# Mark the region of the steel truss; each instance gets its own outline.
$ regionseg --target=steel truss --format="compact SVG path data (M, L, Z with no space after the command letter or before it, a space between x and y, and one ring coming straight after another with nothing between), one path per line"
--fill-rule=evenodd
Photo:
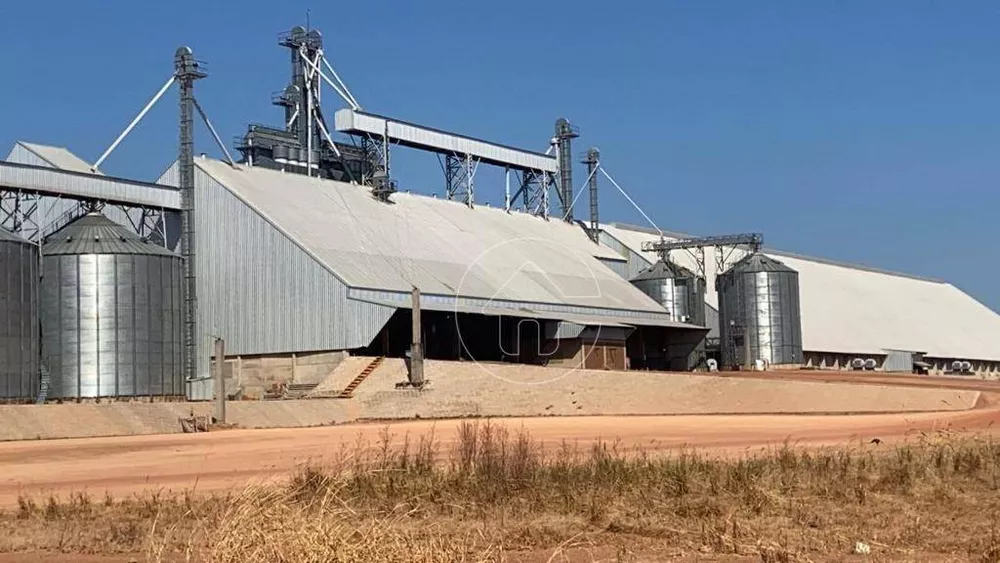
M735 251L743 248L753 252L759 251L763 243L763 236L759 233L747 233L745 234L725 235L683 239L671 241L664 240L643 242L641 247L642 251L650 251L657 252L663 260L668 259L670 252L674 250L685 250L694 257L697 268L697 273L702 279L706 279L705 256L705 247L714 247L714 261L717 274L723 273L729 260Z
M41 228L38 222L37 212L41 196L36 193L17 190L2 190L0 194L0 226L30 241L37 241Z
M475 176L480 160L470 155L456 154L444 156L443 162L439 156L445 176L445 187L447 199L461 201L471 208L475 204Z
M550 204L549 191L555 184L554 175L541 171L515 171L514 174L518 189L509 200L506 210L517 208L517 201L521 202L520 209L528 213L548 218L550 211Z
M167 247L166 217L163 209L143 208L131 208L123 206L115 206L122 210L128 218L134 231L143 239L157 245Z
M29 241L38 243L78 218L89 212L100 212L109 207L117 210L128 219L128 226L140 237L160 246L167 246L166 213L164 209L120 204L108 204L99 200L56 197L20 190L0 190L0 227L16 234ZM55 216L46 216L41 209L60 209L59 202L71 203Z

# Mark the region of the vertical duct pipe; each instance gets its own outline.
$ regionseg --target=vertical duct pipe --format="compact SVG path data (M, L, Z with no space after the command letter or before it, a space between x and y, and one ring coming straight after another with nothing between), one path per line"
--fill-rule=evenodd
M598 241L600 227L599 220L598 195L597 175L596 170L599 164L600 151L595 147L591 147L587 152L583 162L587 166L588 180L588 186L590 205L590 222L589 235L594 242Z
M197 379L197 331L196 320L197 310L195 260L195 208L193 142L194 81L207 75L200 71L189 47L179 47L175 55L175 74L180 86L180 121L178 170L181 199L181 252L183 259L183 278L184 324L183 373L186 380L191 381Z
M571 140L579 135L565 118L560 118L556 121L555 130L555 135L557 142L559 165L559 182L558 191L562 206L562 213L564 220L573 221L573 210L572 161Z

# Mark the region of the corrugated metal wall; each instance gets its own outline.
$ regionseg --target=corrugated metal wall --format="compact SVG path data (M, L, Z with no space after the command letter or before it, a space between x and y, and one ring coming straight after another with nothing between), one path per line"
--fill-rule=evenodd
M603 231L599 232L599 242L611 249L626 259L626 263L623 270L614 270L620 273L625 279L630 280L640 273L644 269L652 264L642 256L627 247L615 238Z
M707 338L720 338L719 317L719 311L707 303L705 305L705 326L711 329L707 335Z
M913 368L914 354L908 351L888 350L886 359L883 364L883 371L902 372L912 372Z
M51 255L44 258L45 275L42 282L42 319L44 360L52 375L47 397L54 399L85 397L177 396L184 394L183 376L180 369L182 339L180 318L182 310L180 261L176 257L134 254L83 254L79 255Z
M627 262L611 259L598 257L597 260L599 261L621 277L628 279L628 264Z
M315 260L229 191L196 167L196 270L198 278L199 344L198 373L207 377L214 335L225 337L227 354L264 354L347 349L368 345L394 312L393 308L348 299L346 286ZM203 389L194 389L192 398L198 399L211 397L211 381Z
M547 339L569 339L579 337L585 326L566 321L545 321L545 334Z
M36 246L17 241L0 232L0 399L28 399L36 397L39 389L39 351L38 250Z
M0 166L0 181L10 188L31 190L43 185L48 193L93 197L100 200L126 202L170 209L179 209L179 193L175 190L164 189L148 183L42 167L27 167L21 164L2 162Z

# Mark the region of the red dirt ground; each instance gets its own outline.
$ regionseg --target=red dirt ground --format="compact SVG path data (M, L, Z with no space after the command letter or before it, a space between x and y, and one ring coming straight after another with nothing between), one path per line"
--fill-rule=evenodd
M99 495L106 492L119 496L156 488L209 491L244 485L248 481L283 477L304 461L332 461L353 450L359 436L373 444L387 425L398 441L407 433L411 440L432 431L442 447L454 441L458 421L411 421L388 424L359 424L319 428L264 430L236 430L201 434L146 436L0 443L0 508L15 504L19 494L42 495L83 491ZM808 446L843 444L868 444L875 437L888 444L939 431L998 433L1000 418L1000 383L967 379L877 374L849 374L814 372L770 372L765 374L729 373L724 376L970 389L984 392L977 409L963 412L869 415L783 415L536 418L503 420L505 426L526 428L533 436L555 446L563 440L585 444L599 439L620 441L622 446L641 446L650 451L689 446L726 456L786 442ZM128 563L145 559L140 555L27 554L0 554L0 563ZM613 548L605 546L576 553L563 553L566 561L614 560ZM727 563L744 563L758 558L728 557L693 557L689 555L675 560ZM512 561L532 562L552 560L550 549L513 556ZM653 551L634 554L642 560L674 559L675 555Z
M236 430L205 433L0 443L0 507L15 505L19 495L64 495L75 491L120 496L152 489L210 491L242 486L249 482L283 477L305 462L333 462L354 450L359 436L373 445L387 426L398 442L407 434L411 441L432 431L443 448L455 441L458 421L407 421L384 424L357 424L315 428L259 430ZM1000 433L1000 382L919 376L828 374L812 372L771 372L764 374L725 374L731 376L855 382L859 384L896 384L979 390L985 392L978 408L970 411L934 413L855 415L724 415L625 417L577 417L506 419L502 422L510 428L525 427L533 437L556 447L564 440L585 445L596 440L619 440L622 447L640 446L650 451L690 446L724 455L788 443L810 446L869 443L875 437L888 444L939 430Z

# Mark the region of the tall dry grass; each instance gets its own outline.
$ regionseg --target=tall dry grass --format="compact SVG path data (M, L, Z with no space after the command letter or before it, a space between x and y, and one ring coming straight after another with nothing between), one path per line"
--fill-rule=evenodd
M433 437L397 442L387 429L375 444L360 442L346 451L336 466L304 466L286 484L256 485L221 496L161 495L95 500L81 494L65 499L22 499L19 508L0 517L0 551L37 548L68 552L139 553L148 561L277 562L382 561L519 561L538 554L542 561L596 560L598 551L608 560L628 561L646 552L658 559L686 554L746 555L762 561L841 560L861 541L881 560L908 560L918 553L935 560L1000 561L1000 445L988 439L935 436L893 449L874 445L816 450L786 446L733 459L716 459L691 450L656 456L609 441L584 448L567 442L548 450L523 431L488 422L462 423L455 446L445 451Z

